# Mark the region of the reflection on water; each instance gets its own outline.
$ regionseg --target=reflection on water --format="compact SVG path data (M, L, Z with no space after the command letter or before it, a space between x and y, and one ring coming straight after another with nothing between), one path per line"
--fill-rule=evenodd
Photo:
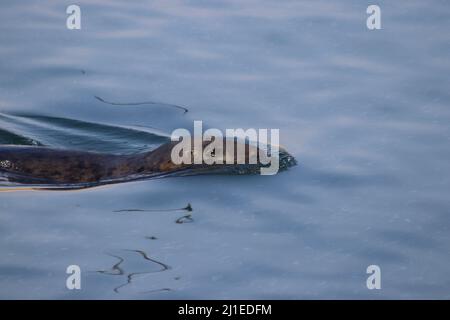
M129 251L137 254L152 264L156 264L160 269L155 271L131 272L126 272L120 265L126 261L121 256L109 254L111 256L119 260L113 265L110 270L100 270L96 272L108 275L120 276L124 275L126 278L126 283L118 286L113 289L114 293L119 293L119 290L131 284L134 278L141 275L145 275L170 270L170 266L149 257L145 251L139 250L134 250L128 249L125 251ZM144 293L162 291L169 291L172 289L164 288L156 289L144 292Z
M131 209L123 209L113 211L115 212L159 212L163 211L167 212L182 211L186 211L190 212L193 210L191 204L189 203L186 207L173 209Z
M448 249L450 244L449 165L449 48L450 7L447 1L377 1L382 10L382 30L368 31L365 24L368 1L235 1L144 1L132 4L124 1L78 1L82 9L82 31L65 29L65 7L50 1L5 2L0 13L0 144L53 145L75 149L128 153L150 150L164 141L174 128L191 128L195 119L215 128L280 128L280 141L299 161L299 166L275 176L208 176L142 181L77 192L0 192L0 298L130 298L143 299L218 298L449 298L450 278ZM191 202L195 207L195 223L173 223L191 212L113 213L121 209L150 210L180 208ZM160 270L137 253L121 249L144 249L148 256L171 266L171 270L135 276L117 294L112 290L128 282L126 274ZM69 291L64 287L67 265L78 264L83 272L81 291ZM378 264L382 271L382 290L366 289L366 266ZM112 103L159 102L189 107L189 113L162 104L114 106L96 99L95 95ZM111 276L87 270L109 270L122 259L123 276Z
M194 221L193 217L192 219L192 214L187 214L189 215L185 215L177 219L175 222L179 224L188 223L190 223Z
M148 105L161 106L165 106L169 107L176 108L183 111L185 114L189 110L185 107L158 102L153 102L149 101L143 102L133 102L123 103L113 102L107 101L101 97L95 96L96 99L104 103L112 105L121 106L131 106Z
M191 204L189 203L186 207L175 209L126 209L114 210L114 212L174 212L183 211L192 212L193 210ZM175 223L181 224L184 223L190 223L194 222L194 220L192 216L192 213L190 213L180 217L175 220ZM146 237L146 238L154 240L158 238L155 237Z

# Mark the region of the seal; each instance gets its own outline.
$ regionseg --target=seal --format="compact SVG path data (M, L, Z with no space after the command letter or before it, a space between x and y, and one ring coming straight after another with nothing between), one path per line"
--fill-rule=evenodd
M222 164L206 164L204 160L201 164L176 164L172 161L171 154L176 142L169 142L152 151L128 155L121 155L71 150L53 148L38 146L20 146L0 145L0 177L9 182L24 185L53 186L59 188L82 188L152 178L172 176L181 176L205 174L246 174L257 173L260 168L265 166L259 162L250 165L248 160L252 153L260 151L257 146L235 140L235 151L240 143L245 144L245 164L239 164L235 155L235 162ZM281 149L279 158L281 171L297 163L295 159L285 151ZM204 148L211 142L203 142Z

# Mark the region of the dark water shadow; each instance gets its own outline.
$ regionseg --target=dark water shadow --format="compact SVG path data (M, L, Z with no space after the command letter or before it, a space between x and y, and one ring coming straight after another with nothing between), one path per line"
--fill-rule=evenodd
M75 119L23 113L10 114L0 113L0 144L28 145L44 145L50 147L120 154L130 154L152 150L164 143L169 141L168 134L164 133L159 130L148 127L123 126L119 125L89 122Z

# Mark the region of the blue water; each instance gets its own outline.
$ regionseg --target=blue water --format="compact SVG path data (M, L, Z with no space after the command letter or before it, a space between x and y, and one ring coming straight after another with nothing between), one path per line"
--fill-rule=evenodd
M138 1L78 1L82 11L82 30L66 29L66 1L2 1L0 13L0 143L35 144L109 152L130 153L155 148L174 128L192 128L193 120L201 120L210 128L280 128L281 144L298 159L299 165L275 176L198 176L135 182L81 191L28 191L0 192L0 298L91 298L95 299L256 298L450 298L450 178L450 104L450 18L449 1L376 1L382 11L382 29L371 31L366 28L366 9L371 1ZM153 101L189 107L188 113L163 105L113 106L98 101L95 96L118 102ZM66 289L67 265L78 264L82 271L82 290ZM374 264L381 267L381 290L366 289L366 267ZM193 210L132 212L114 212L122 209L165 210L185 207L190 203ZM142 250L151 260L133 250ZM123 259L119 269L112 267Z

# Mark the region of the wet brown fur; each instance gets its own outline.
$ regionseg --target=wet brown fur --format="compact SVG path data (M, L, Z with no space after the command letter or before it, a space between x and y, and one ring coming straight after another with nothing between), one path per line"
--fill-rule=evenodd
M47 183L74 184L93 183L100 183L104 181L122 179L134 175L147 175L172 172L179 170L198 167L211 169L218 166L201 164L197 165L174 164L171 160L171 152L173 147L178 142L169 142L150 152L131 155L119 155L49 148L45 147L23 146L0 146L0 171L24 177L30 177L32 182L41 181ZM246 159L248 160L249 147L246 147ZM210 142L204 142L204 147ZM235 150L238 143L235 142Z

